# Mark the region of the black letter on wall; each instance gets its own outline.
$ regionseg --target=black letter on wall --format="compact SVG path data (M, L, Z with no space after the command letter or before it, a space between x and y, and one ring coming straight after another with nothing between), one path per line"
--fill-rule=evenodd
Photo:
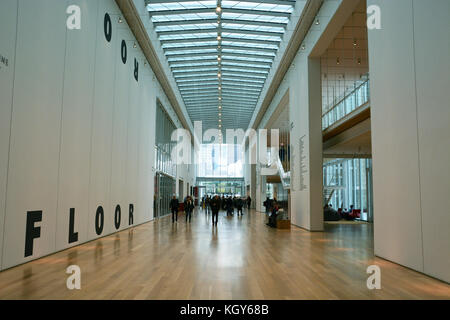
M104 211L101 205L97 208L96 215L95 227L97 235L99 235L102 233L104 224Z
M121 210L120 205L117 205L115 209L115 228L118 229L119 229L121 220Z
M75 213L75 208L70 208L69 228L69 243L77 242L78 240L78 232L74 232Z
M129 225L132 225L134 220L133 218L134 206L133 204L129 204Z
M104 19L104 31L105 37L108 42L110 42L112 37L112 25L110 17L108 13L106 13Z
M138 73L139 65L137 60L136 59L135 57L134 62L134 77L137 82L138 82Z
M25 257L31 256L33 253L33 240L40 237L40 227L36 227L33 225L37 222L43 221L42 220L42 211L28 211L27 214L26 228L25 247Z
M126 64L127 58L127 48L125 40L122 40L121 47L121 55L122 61L125 65Z

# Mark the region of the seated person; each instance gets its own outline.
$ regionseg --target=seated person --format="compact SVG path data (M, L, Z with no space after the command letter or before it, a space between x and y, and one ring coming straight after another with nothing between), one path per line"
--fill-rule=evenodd
M276 228L277 215L279 208L279 206L276 200L274 200L272 204L271 213L270 217L269 218L269 222L266 224L271 227Z
M350 207L348 211L343 214L345 220L350 220L348 221L354 220L354 216L353 218L352 213L354 209L354 205L350 205Z
M324 208L324 221L339 221L341 218L337 211L332 208L331 208L327 203Z

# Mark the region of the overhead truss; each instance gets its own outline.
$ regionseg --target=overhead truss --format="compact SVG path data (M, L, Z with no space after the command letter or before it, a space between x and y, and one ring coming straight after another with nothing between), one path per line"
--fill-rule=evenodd
M263 87L278 51L295 4L295 0L263 0L227 1L223 0L211 1L179 0L146 0L147 8L150 17L191 120L201 120L208 127L226 128L235 125L247 126L250 121Z

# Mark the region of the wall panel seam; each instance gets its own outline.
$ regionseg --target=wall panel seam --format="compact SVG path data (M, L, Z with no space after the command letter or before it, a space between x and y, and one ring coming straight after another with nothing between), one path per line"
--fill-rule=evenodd
M64 104L65 90L65 80L67 56L68 36L67 28L65 28L65 38L64 45L65 43L64 54L62 80L62 87L60 117L60 132L59 143L58 162L56 188L56 208L55 223L54 246L55 250L57 249L58 223L59 210L60 202L60 192L59 188L60 184L61 168L61 153L62 147L63 125Z
M416 52L415 29L415 17L414 0L411 0L412 14L412 34L413 48L412 52L413 56L413 62L414 82L416 117L416 122L417 148L418 170L418 180L419 202L420 221L421 241L422 265L422 270L425 271L425 261L423 229L423 219L422 198L421 175L420 152L420 145L419 141L420 137L419 132L419 119L418 100L417 83Z
M93 57L93 76L92 74L93 84L91 102L91 109L90 142L89 160L88 187L88 192L87 205L86 207L88 211L86 216L85 231L86 240L90 239L89 238L88 228L89 224L90 211L91 190L92 160L93 139L94 123L94 110L96 86L96 80L95 82L97 71L96 73L97 49L98 46L97 41L98 37L98 33L101 32L98 26L98 22L100 7L99 3L97 2L95 18L95 27L97 31L95 37L95 45Z
M9 140L7 161L6 170L5 198L4 208L2 208L4 211L3 223L2 238L2 248L0 248L2 251L2 262L0 265L0 270L4 269L3 268L3 252L5 244L5 237L6 219L7 197L8 191L9 169L10 160L11 142L12 126L12 122L14 99L15 79L16 63L18 30L19 10L19 1L17 1L16 12L16 22L14 54L13 74L12 76L13 82L11 92L10 120L9 135Z

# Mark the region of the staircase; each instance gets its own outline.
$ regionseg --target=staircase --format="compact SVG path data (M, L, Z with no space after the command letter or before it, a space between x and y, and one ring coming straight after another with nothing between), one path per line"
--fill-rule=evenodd
M277 160L276 163L279 175L282 183L283 189L287 190L290 189L291 179L291 172L289 171L285 172L285 170L279 156L277 156Z
M328 185L323 184L323 197L324 205L327 205L331 199L333 195L336 190L340 190L345 188L344 186L338 185L336 183L338 180L338 175L336 174L335 173L332 177L332 178Z

